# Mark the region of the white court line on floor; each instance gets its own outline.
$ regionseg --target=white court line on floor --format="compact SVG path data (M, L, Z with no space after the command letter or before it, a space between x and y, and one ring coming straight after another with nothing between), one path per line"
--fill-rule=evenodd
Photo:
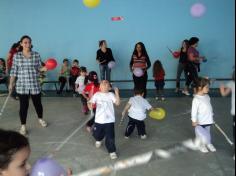
M57 152L61 150L68 142L74 135L86 125L88 121L92 119L94 117L89 117L88 119L77 128L67 137L62 142L58 142L61 144L57 146L48 156L49 158L53 158L53 157L56 153Z
M113 174L119 171L138 166L147 164L153 161L157 160L168 159L172 157L177 154L189 152L187 151L194 151L198 150L194 143L192 139L189 139L179 144L164 150L165 149L155 149L157 150L146 152L148 153L141 154L128 158L124 160L118 161L114 164L86 171L82 173L73 175L74 176L99 176Z

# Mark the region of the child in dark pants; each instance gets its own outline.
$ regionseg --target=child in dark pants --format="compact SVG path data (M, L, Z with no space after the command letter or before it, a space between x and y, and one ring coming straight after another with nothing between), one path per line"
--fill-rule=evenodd
M144 94L144 90L136 89L135 90L135 96L131 98L130 99L122 113L122 115L123 119L128 111L129 121L129 122L127 126L125 134L125 138L128 139L133 132L135 128L136 126L138 130L138 134L141 138L142 139L146 139L147 137L144 120L146 119L146 111L152 109L152 107L148 102L147 100L143 98Z
M94 103L97 106L96 110L95 123L93 131L93 135L96 141L95 147L100 148L102 144L102 141L105 137L105 144L108 151L112 160L117 158L115 142L115 131L114 127L115 121L115 115L114 108L113 104L119 106L120 102L119 92L118 88L115 88L115 94L108 91L111 89L109 81L103 80L100 84L100 92L97 92L92 98L89 102L89 107L91 108Z
M99 82L97 74L95 71L91 71L88 76L88 79L90 83L86 85L82 93L83 97L87 100L88 103L90 100L93 96L93 95L99 91ZM92 131L92 127L94 124L96 108L96 104L94 104L91 109L91 116L93 116L93 118L86 124L86 128L88 132L91 132Z
M87 106L87 100L82 94L84 89L88 82L87 71L86 67L81 67L80 70L80 76L77 77L75 84L75 89L78 94L80 94L81 98L82 108L82 112L86 115L87 115L89 110Z
M164 94L165 78L165 71L160 60L158 60L154 63L153 70L153 76L155 80L155 85L157 93L156 101L157 100L161 99L163 102L165 99Z

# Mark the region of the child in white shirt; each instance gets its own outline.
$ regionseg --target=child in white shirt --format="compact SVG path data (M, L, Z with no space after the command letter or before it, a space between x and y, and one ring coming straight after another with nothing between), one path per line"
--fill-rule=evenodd
M125 134L125 138L128 139L133 132L136 126L137 127L138 133L138 134L141 138L142 139L146 139L147 137L144 120L146 119L146 111L152 109L152 107L147 100L143 98L144 94L144 91L140 89L136 89L134 90L135 96L131 98L127 104L122 113L122 117L123 119L128 111L129 121L129 122L127 126Z
M88 114L89 110L87 105L87 101L83 96L82 94L84 89L85 89L86 83L87 85L88 79L86 78L87 74L87 70L86 67L81 67L80 70L80 76L77 77L75 84L75 88L76 92L80 94L81 98L82 108L82 112L86 115Z
M214 122L213 116L214 116L213 110L210 99L209 94L208 96L210 83L209 79L203 78L199 78L198 82L197 83L197 93L194 98L192 104L192 110L191 114L192 118L192 123L193 127L195 127L196 140L196 144L200 151L204 153L208 153L210 149L211 152L216 152L216 148L212 145L211 138L210 129Z
M95 123L93 131L93 135L96 141L96 144L95 144L97 148L100 148L102 144L102 141L105 137L105 144L107 149L110 154L111 159L117 159L116 149L115 142L115 129L114 131L115 125L115 115L114 108L113 104L119 106L120 102L119 92L118 88L115 88L115 94L108 91L111 89L109 81L103 80L100 84L100 92L98 92L93 96L89 102L89 107L92 108L92 104L96 104L96 108Z

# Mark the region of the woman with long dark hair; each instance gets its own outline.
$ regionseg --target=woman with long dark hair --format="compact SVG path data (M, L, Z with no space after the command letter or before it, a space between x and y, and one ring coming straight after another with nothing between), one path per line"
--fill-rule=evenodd
M186 68L188 60L188 56L187 54L189 46L189 41L185 39L182 43L182 45L180 51L180 55L179 62L177 70L176 88L176 93L178 93L180 89L180 79L183 72L184 72L185 78L186 81L187 79L187 70Z
M42 127L46 127L47 123L43 119L43 107L41 101L41 88L39 79L40 71L47 71L46 67L41 67L41 59L39 53L32 51L32 39L28 36L23 36L20 41L21 48L19 52L14 55L13 64L11 71L10 76L9 92L12 92L13 86L16 82L16 91L19 96L20 104L20 112L19 112L21 123L20 133L25 136L27 132L26 127L26 123L29 104L29 98L31 97L34 106L38 116L39 123ZM17 76L17 82L16 78Z
M140 89L144 90L144 96L145 98L147 93L146 88L148 79L148 75L147 70L151 67L151 63L148 55L144 44L141 42L140 42L136 44L133 53L130 63L130 69L133 73L134 70L134 69L139 68L143 70L144 74L140 77L138 77L134 74L133 74L134 88Z
M110 63L108 62L115 61L114 57L113 56L112 51L111 49L107 47L107 43L106 40L102 40L100 41L99 42L99 48L101 48L97 51L97 55L96 59L99 64L100 70L100 76L101 80L106 80L110 81L111 73L111 68L109 68L108 64Z

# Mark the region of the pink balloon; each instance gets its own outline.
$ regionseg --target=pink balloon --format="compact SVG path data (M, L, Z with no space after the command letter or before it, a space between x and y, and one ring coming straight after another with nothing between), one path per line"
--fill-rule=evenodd
M48 158L40 158L33 167L31 172L30 176L67 176L67 174L63 167L58 164L55 160Z
M206 7L201 3L195 3L191 8L191 15L194 17L200 17L204 15L206 11Z
M135 68L133 72L136 77L140 77L144 75L144 73L142 69L140 68Z
M108 64L108 66L110 69L114 68L116 63L114 61L110 61Z

